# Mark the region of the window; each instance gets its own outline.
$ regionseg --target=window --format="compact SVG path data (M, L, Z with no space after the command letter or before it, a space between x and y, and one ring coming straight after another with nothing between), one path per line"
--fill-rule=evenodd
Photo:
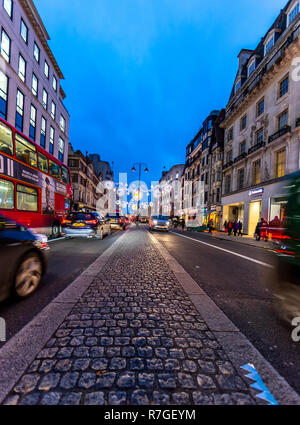
M254 71L256 66L256 62L255 58L253 59L252 59L248 67L248 78Z
M276 157L276 168L275 166L276 178L284 177L283 176L285 175L286 159L286 153L285 149L283 149L275 153Z
M224 188L225 194L229 193L231 190L231 175L226 175L225 178L225 186Z
M56 93L57 89L57 80L55 76L53 76L53 88L55 91Z
M35 141L36 131L36 120L37 112L36 108L32 105L31 104L30 121L29 137L34 141Z
M67 184L70 184L70 180L69 171L66 167L62 166L62 181Z
M56 113L56 105L52 100L51 107L51 116L55 121Z
M0 122L0 151L6 154L13 156L13 143L12 130L4 124Z
M262 99L257 103L256 116L258 117L264 113L264 99Z
M11 41L9 37L6 32L2 28L1 37L1 54L8 63L10 62L10 57Z
M33 72L32 77L32 92L35 97L38 97L38 80L35 74Z
M47 110L48 102L48 94L46 90L44 88L43 90L43 94L42 103L43 107Z
M33 167L37 167L37 157L36 148L33 143L30 142L25 139L20 135L17 132L15 135L15 140L16 158L21 161Z
M4 119L6 120L7 116L7 109L8 89L8 78L0 69L0 116Z
M240 155L245 153L246 151L246 141L244 141L240 143L239 150Z
M240 80L236 83L235 88L235 93L237 93L241 87L241 80Z
M40 61L40 49L36 43L34 43L33 55L35 59L39 64Z
M59 155L58 157L61 162L63 162L64 158L64 147L65 143L63 139L61 138L59 138Z
M65 132L65 129L66 123L65 119L61 114L60 119L60 129L63 131L61 132Z
M261 160L258 160L253 163L253 172L252 183L253 185L257 185L261 183Z
M240 127L241 131L245 129L246 129L247 125L247 115L245 115L245 116L241 118L240 125Z
M20 78L23 82L25 82L26 76L26 62L24 58L23 58L21 54L20 53L19 57L18 74Z
M233 141L233 127L231 127L228 131L227 137L227 141L230 142L232 139Z
M245 171L243 167L242 169L238 170L238 189L242 189L244 186L244 179Z
M49 78L49 66L47 62L45 60L44 67L44 73L47 78L48 80Z
M49 171L50 175L60 180L61 178L61 169L60 165L55 162L51 160L49 160Z
M279 130L287 126L288 124L288 111L286 111L282 113L278 118L278 128Z
M274 46L275 42L275 34L274 34L270 36L267 40L265 44L265 55L267 54L270 49Z
M256 144L258 144L263 143L264 139L264 133L263 129L261 129L257 131L256 134Z
M38 193L37 189L27 186L19 184L17 186L17 209L23 211L29 211L34 212L38 211Z
M233 155L232 151L228 151L230 152L227 152L227 163L231 162L232 160L232 155Z
M21 131L23 131L23 124L24 106L24 96L22 92L18 89L17 92L16 112L16 128L17 128Z
M288 93L289 87L289 76L286 76L279 84L279 98Z
M10 210L14 209L14 183L3 179L0 179L0 208Z
M7 13L10 18L12 19L13 15L13 1L11 0L3 0L3 7Z
M27 45L28 43L28 28L24 21L23 20L22 18L21 20L21 24L20 33L22 38Z
M297 2L292 9L288 16L288 24L290 25L297 15L298 15L300 11L300 7L299 2Z
M45 148L46 142L46 121L44 117L42 117L41 122L41 132L40 143L41 147Z
M46 156L40 153L38 155L38 164L39 170L45 173L48 173L48 160Z
M55 131L53 127L51 125L50 130L49 147L49 151L53 156L54 150L54 145Z

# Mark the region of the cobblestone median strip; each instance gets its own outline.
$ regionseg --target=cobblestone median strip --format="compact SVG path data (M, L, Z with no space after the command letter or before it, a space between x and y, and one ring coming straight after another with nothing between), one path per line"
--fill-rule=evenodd
M205 296L202 290L191 279L186 278L185 283L188 293L183 289L175 274L182 275L183 271L173 258L164 259L162 247L149 238L148 234L142 230L127 232L119 241L110 257L97 276L91 276L92 281L77 298L77 303L72 305L66 316L32 359L29 366L13 385L3 404L41 404L84 405L155 404L159 405L178 404L263 404L255 398L256 392L250 388L249 383L238 370L236 362L232 361L194 304L191 298ZM232 330L223 333L238 336L238 330ZM61 295L62 305L67 300Z

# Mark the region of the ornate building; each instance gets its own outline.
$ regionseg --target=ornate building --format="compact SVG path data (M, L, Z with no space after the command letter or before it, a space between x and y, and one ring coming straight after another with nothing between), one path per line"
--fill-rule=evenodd
M300 11L299 0L291 0L282 10L255 50L243 49L240 53L238 70L222 126L225 130L225 140L223 170L223 220L242 220L245 232L252 236L261 217L270 222L276 217L284 219L286 202L282 187L282 181L285 176L299 169L300 163L300 79L296 67L300 62Z

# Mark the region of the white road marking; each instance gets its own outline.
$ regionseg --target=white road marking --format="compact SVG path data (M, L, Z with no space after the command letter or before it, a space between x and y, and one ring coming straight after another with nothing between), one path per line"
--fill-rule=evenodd
M48 243L51 243L63 240L67 239L64 237L55 239L51 240L48 240Z
M208 243L183 235L171 231L172 234L194 241L213 248L239 257L244 259L255 263L263 266L269 268L273 269L274 267L271 265L252 258L242 255L237 253Z

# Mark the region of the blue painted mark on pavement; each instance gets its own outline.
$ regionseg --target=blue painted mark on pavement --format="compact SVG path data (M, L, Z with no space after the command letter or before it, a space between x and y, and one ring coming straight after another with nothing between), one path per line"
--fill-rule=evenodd
M270 405L278 405L277 401L275 399L266 386L262 380L262 379L259 374L255 368L252 364L247 364L243 366L240 367L245 371L250 372L245 376L248 378L254 381L254 383L250 385L253 388L259 391L261 392L256 396L256 397L267 402L269 406Z

